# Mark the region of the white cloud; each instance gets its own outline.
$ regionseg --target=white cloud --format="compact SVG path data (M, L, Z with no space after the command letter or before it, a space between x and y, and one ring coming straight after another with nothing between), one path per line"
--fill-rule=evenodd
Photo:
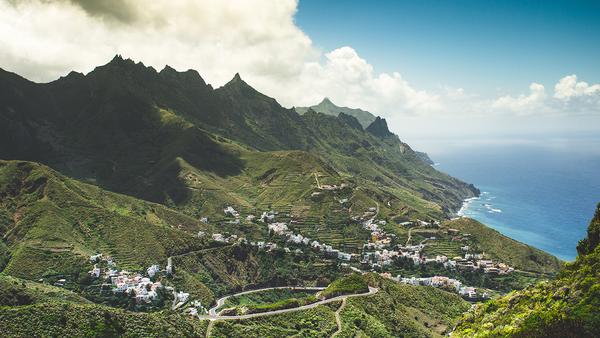
M87 72L111 59L117 53L160 69L168 64L178 69L196 68L209 82L221 84L229 80L237 71L252 77L292 78L301 69L305 59L315 52L309 39L293 22L297 4L295 0L221 0L216 2L208 0L162 0L144 1L110 0L111 4L127 10L121 12L113 10L111 6L93 6L97 2L68 0L23 0L21 1L0 1L0 66L16 72L34 80L49 81L74 69Z
M425 113L440 108L437 96L414 88L398 73L386 73L376 74L372 66L358 55L351 47L346 46L334 50L324 55L324 62L310 61L304 64L302 70L280 98L284 104L293 105L308 105L316 103L325 96L340 104L359 107L386 115L394 113L404 113L413 114L417 112Z
M545 89L544 86L538 83L531 83L529 87L530 93L527 95L521 95L517 97L507 96L500 97L492 103L492 108L499 110L507 110L519 114L540 112L545 109L544 104L546 97Z
M125 0L113 0L106 6L87 1L65 0L45 1L39 0L0 2L0 52L1 66L37 81L50 81L73 70L87 72L109 60L117 53L160 69L168 64L177 69L196 68L206 80L214 85L222 85L238 71L249 82L266 93L275 97L285 106L313 104L327 95L340 103L361 107L385 114L426 112L440 108L437 96L414 88L398 73L375 74L373 67L350 47L341 47L323 55L313 46L311 41L294 23L297 2L293 0L251 0L195 1L191 0L142 2Z
M547 114L571 116L575 114L584 114L600 116L600 84L589 85L587 82L577 82L577 75L569 75L560 79L554 86L554 92L552 96L547 96L543 85L536 83L530 84L530 93L527 95L521 95L517 97L509 96L504 96L499 98L492 103L492 108L503 113L507 111L520 115L529 114Z
M568 100L573 97L590 96L600 96L600 84L590 85L585 82L577 82L577 76L573 74L573 75L566 76L559 81L555 86L555 90L554 97L560 99L564 100Z

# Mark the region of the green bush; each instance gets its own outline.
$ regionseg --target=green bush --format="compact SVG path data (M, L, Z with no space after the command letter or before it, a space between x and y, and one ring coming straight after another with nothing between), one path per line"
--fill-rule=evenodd
M334 281L327 288L321 292L320 296L327 299L342 295L364 293L369 291L368 285L365 279L361 275L353 274Z

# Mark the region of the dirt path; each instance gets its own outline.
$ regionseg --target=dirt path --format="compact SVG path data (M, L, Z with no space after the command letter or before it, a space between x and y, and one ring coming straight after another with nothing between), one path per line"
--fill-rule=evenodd
M206 330L206 338L209 338L213 327L215 322L213 321L209 321L209 323Z
M331 338L332 338L338 335L342 330L342 324L340 314L346 304L346 299L345 297L342 301L342 303L335 313L335 317L336 323L338 328L336 332L332 334Z

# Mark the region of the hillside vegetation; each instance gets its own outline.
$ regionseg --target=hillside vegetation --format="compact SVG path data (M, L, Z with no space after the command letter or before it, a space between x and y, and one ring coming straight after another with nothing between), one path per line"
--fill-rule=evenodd
M353 294L364 293L369 291L367 283L363 277L357 274L351 274L351 275L338 279L333 282L324 290L320 294L321 297L326 298L332 298L348 294Z
M358 278L372 286L379 288L379 292L373 295L348 298L342 309L342 301L332 303L307 310L251 319L215 322L211 336L220 337L237 337L247 335L265 337L298 336L303 337L318 337L329 336L337 330L333 312L340 310L341 330L337 336L342 337L420 337L427 336L440 337L451 328L459 316L469 308L469 304L456 295L441 290L428 287L417 287L400 284L373 274L361 276L355 275L349 278L356 283Z
M149 313L135 313L94 304L52 303L54 302L16 307L0 307L0 327L2 327L2 335L6 337L113 337L121 336L134 337L169 337L173 336L204 337L207 324L196 320L190 320L185 315L171 312Z
M81 183L63 176L47 167L35 163L18 161L0 161L0 209L2 214L0 230L5 246L6 265L3 272L13 276L31 280L46 278L64 277L74 283L90 269L89 256L99 252L112 256L121 267L137 270L144 269L153 264L166 264L167 257L202 248L207 245L195 236L198 231L209 229L206 225L186 215L170 210L162 205L145 202L126 196L108 192L91 185Z
M556 273L562 265L562 262L557 258L543 251L503 235L499 232L473 219L465 217L462 217L454 220L445 222L443 226L459 230L463 233L471 234L470 243L473 250L477 252L485 252L486 256L492 259L507 263L517 269L539 273Z
M524 337L598 337L600 333L600 245L600 204L588 229L588 236L578 244L578 256L575 261L566 265L561 271L557 279L541 283L507 295L478 306L472 311L465 315L452 335L456 337L494 337L501 336Z

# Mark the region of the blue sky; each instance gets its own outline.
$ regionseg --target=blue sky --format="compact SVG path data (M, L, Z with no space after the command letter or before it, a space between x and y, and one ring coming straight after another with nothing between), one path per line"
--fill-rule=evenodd
M550 86L567 74L577 74L592 83L600 81L600 1L363 1L334 1L300 0L295 20L297 24L313 41L316 46L327 51L346 45L351 46L379 72L398 71L418 87L430 90L440 85L451 85L484 95L500 93L515 94L524 91L532 80Z

